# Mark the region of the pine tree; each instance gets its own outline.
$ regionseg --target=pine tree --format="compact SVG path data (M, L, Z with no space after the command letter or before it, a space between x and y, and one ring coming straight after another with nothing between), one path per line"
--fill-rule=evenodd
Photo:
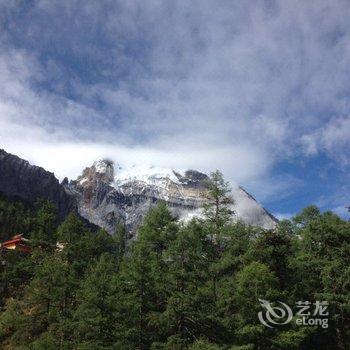
M69 243L73 244L80 238L88 232L86 231L88 231L83 223L77 216L74 212L71 212L64 221L58 228L57 232L58 240L64 243Z
M89 266L92 263L99 258L100 254L109 249L112 249L113 241L112 237L105 231L101 230L96 234L94 234L86 228L83 222L79 219L75 213L70 213L63 223L58 227L57 232L58 240L63 246L62 254L64 255L66 260L73 268L77 276L81 276Z
M57 240L56 234L57 222L57 208L50 202L42 200L39 200L35 205L37 209L35 218L33 231L31 233L30 238L33 245L39 245L43 248L49 248L50 245L55 245Z
M211 317L213 310L213 305L210 298L210 293L206 288L206 282L208 275L209 262L206 250L206 238L205 231L199 227L195 221L178 231L176 238L170 245L165 254L165 258L167 262L167 283L169 295L167 301L166 308L160 318L162 328L167 329L168 335L167 343L168 348L182 349L204 334L209 337L215 333L215 327Z
M50 335L55 341L57 345L61 345L69 343L69 335L71 331L69 327L71 315L71 311L74 300L74 291L77 284L71 266L66 263L61 253L60 254L48 255L37 268L35 272L35 276L25 289L24 294L17 300L12 300L8 306L6 311L2 316L2 331L8 331L7 336L13 346L27 346L32 342L41 338ZM15 319L16 321L7 325L5 321Z
M268 266L275 274L278 279L281 290L290 290L294 285L294 272L290 263L295 253L294 249L295 245L293 241L293 236L277 228L278 229L262 231L256 239L252 243L249 252L247 252L246 259L249 261L259 261ZM298 238L294 237L294 241Z
M218 269L217 265L223 250L223 239L222 234L225 226L229 224L233 213L232 206L234 202L232 197L230 195L231 190L228 183L224 181L222 173L218 170L210 174L209 180L206 183L208 203L204 205L204 215L206 219L208 234L212 241L211 250L209 257L211 261L210 274L210 282L214 301L217 302L218 298L217 284L219 276L218 275Z
M167 287L164 285L165 275L165 262L163 257L163 253L166 248L174 238L176 234L177 227L172 216L165 203L162 203L150 209L138 231L138 239L131 247L121 266L120 274L118 280L118 299L116 303L118 312L122 314L124 310L128 310L128 317L125 318L124 331L120 331L118 336L121 342L119 346L128 346L129 348L148 349L151 345L162 337L162 330L157 327L159 315L164 309L165 305L165 298L164 294Z
M233 198L230 195L231 190L229 186L229 183L224 181L222 173L217 170L215 172L211 173L209 179L206 183L208 202L204 207L204 214L206 218L211 225L211 229L213 230L213 235L220 236L220 229L225 225L230 222L231 217L233 213L232 207L231 207L234 202Z
M310 341L320 349L332 348L337 349L346 349L350 343L350 290L349 285L350 267L350 223L340 219L337 215L329 212L322 213L315 207L308 207L293 219L297 226L296 230L299 236L299 250L294 261L298 280L296 284L297 290L294 295L300 300L327 301L329 305L329 327L321 332L315 332Z
M153 266L155 262L155 253L151 251L146 241L139 241L135 243L130 252L130 256L125 260L120 273L120 277L118 281L119 294L123 297L117 299L117 309L119 313L127 312L127 316L124 319L124 331L119 336L123 344L127 344L129 348L148 349L152 341L152 333L156 331L150 325L150 316L152 312L157 306L159 301L156 288L155 279L153 273Z
M279 296L278 283L277 279L267 266L258 262L253 262L241 270L236 276L235 280L231 284L233 288L233 297L232 301L234 306L235 312L227 315L228 319L233 317L232 324L236 328L232 330L242 345L254 344L254 348L259 349L271 349L272 340L274 333L268 328L261 324L257 316L261 308L259 303L259 299L271 301L277 300Z
M127 233L126 228L124 224L118 224L114 237L114 239L117 249L117 261L118 267L119 267L124 257L126 249L127 239Z
M0 242L2 242L9 239L13 236L17 234L27 234L31 230L33 223L33 213L30 207L20 201L12 201L0 195Z
M79 348L88 346L92 349L107 348L111 348L116 341L115 336L115 330L117 326L122 320L116 312L115 306L113 280L117 273L117 257L107 253L103 253L97 263L91 267L82 283L81 287L77 294L78 307L74 314L74 342Z

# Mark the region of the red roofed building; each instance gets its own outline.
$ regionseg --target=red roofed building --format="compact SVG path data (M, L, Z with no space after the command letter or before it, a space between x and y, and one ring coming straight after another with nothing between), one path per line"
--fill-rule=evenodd
M0 249L13 250L19 251L22 252L30 252L31 250L29 246L28 245L29 240L25 238L24 238L22 234L21 234L13 236L10 240L0 243Z

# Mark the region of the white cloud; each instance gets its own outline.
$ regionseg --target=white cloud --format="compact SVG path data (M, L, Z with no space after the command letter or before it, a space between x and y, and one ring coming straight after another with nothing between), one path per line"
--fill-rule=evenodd
M327 124L310 134L303 136L302 140L306 153L312 155L316 154L321 151L325 151L330 154L333 158L338 160L345 166L350 164L350 160L349 156L350 152L350 116L345 117L337 117L330 120Z
M33 139L29 141L25 138L21 141L17 140L13 142L10 137L5 139L0 131L0 137L3 140L0 145L7 151L28 160L33 164L41 166L54 173L61 180L66 176L72 179L76 178L86 166L90 166L95 160L106 157L113 160L116 164L125 165L131 165L135 164L144 165L155 165L168 168L175 168L194 169L201 170L208 173L218 168L224 172L227 178L233 182L237 182L241 183L253 176L258 176L256 169L260 166L263 170L266 164L259 164L260 161L256 154L251 154L246 150L237 150L216 148L204 153L199 149L193 149L186 152L184 149L176 150L155 148L143 146L131 147L119 144L109 144L102 142L98 143L90 142L67 142L61 141L45 142ZM10 131L10 128L4 129Z
M342 206L338 206L340 207L331 208L333 209L331 210L339 216L345 219L349 219L350 216L349 211L346 207Z
M181 168L187 167L205 170L222 169L228 178L251 187L260 199L273 198L278 192L289 193L300 185L300 181L291 176L277 177L272 174L273 165L280 161L325 152L343 164L348 164L349 117L345 117L350 106L350 89L348 84L350 51L350 8L344 0L311 2L223 1L219 5L210 1L175 2L171 1L116 1L105 6L100 2L40 1L28 7L24 13L20 6L2 4L9 28L0 33L0 146L51 170L61 177L66 174L72 177L96 158L108 156L119 162L147 162L162 166Z
M274 213L273 215L279 220L281 221L282 220L289 220L297 214L293 213Z

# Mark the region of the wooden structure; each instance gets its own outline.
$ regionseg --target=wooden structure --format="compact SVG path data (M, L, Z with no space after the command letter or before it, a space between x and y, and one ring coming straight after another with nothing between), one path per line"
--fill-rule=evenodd
M14 236L9 240L2 243L0 243L0 250L15 250L21 252L25 252L27 253L31 251L31 249L28 244L29 240L25 238L24 238L22 234L19 234Z

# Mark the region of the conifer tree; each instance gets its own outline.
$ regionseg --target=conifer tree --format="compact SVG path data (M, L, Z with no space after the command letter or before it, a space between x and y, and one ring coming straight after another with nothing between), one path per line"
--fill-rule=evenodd
M103 253L97 263L91 267L82 283L81 287L77 293L77 299L78 307L74 314L74 342L79 348L88 346L95 349L102 348L111 348L116 341L115 337L116 333L115 329L122 319L118 319L115 306L113 280L117 273L117 261L116 257L108 253Z
M294 288L294 272L291 265L291 260L294 255L294 244L292 236L277 227L275 230L262 230L259 236L254 240L252 242L250 249L245 258L249 261L259 261L268 266L278 279L281 290L289 290Z
M123 344L127 344L131 348L148 349L152 343L157 341L161 336L162 331L157 326L157 320L160 312L164 311L165 303L165 293L167 286L164 285L165 275L165 262L163 256L164 251L176 234L177 227L170 212L163 202L150 209L144 220L143 224L138 231L138 238L131 248L129 254L124 260L121 268L119 282L119 293L124 297L118 300L117 310L128 310L128 316L125 321L127 329L123 334L119 334Z
M230 195L231 190L228 183L224 181L222 173L218 170L210 174L209 180L206 183L208 203L204 205L204 215L206 219L206 223L208 224L208 234L212 242L211 248L212 248L209 259L211 260L212 264L210 270L210 280L214 301L216 302L218 298L217 285L218 278L217 264L220 258L222 251L222 245L223 241L222 232L225 226L230 223L231 217L233 213L231 207L234 202L232 197Z
M49 333L51 338L55 340L55 344L66 344L69 342L71 310L74 300L74 291L77 284L71 266L65 262L62 254L55 254L53 255L48 255L36 269L34 277L25 289L23 295L17 300L11 301L5 314L2 323L3 331L7 329L11 333L7 335L13 346L29 346L32 341L40 339L42 337L47 338ZM8 319L15 319L16 321L10 325L5 325Z
M0 242L10 239L14 235L27 233L31 230L33 222L33 212L28 206L23 203L19 201L12 201L0 195Z
M191 222L190 224L182 228L178 233L175 240L170 245L166 252L165 257L167 264L167 281L169 296L168 296L166 308L160 319L163 328L168 329L167 347L172 348L181 349L185 347L203 334L208 336L212 336L215 329L212 322L211 317L213 310L213 305L210 298L211 295L206 288L206 280L208 276L209 261L206 249L206 238L205 231L195 222Z
M36 204L36 214L34 222L34 227L30 237L33 245L39 245L43 248L46 248L51 245L56 243L57 239L56 235L57 221L57 208L50 202L42 200L38 200Z
M349 281L350 271L350 223L340 219L337 215L330 212L321 213L315 206L305 208L294 220L297 226L296 230L300 238L298 250L294 262L297 275L295 298L325 301L329 303L329 327L321 332L312 335L312 343L321 348L330 348L345 349L350 343L350 305L349 301L350 295Z
M253 262L241 270L237 275L234 281L232 281L233 293L233 298L232 300L234 307L232 315L226 315L230 318L234 317L231 324L235 327L231 330L234 331L238 341L243 345L254 345L254 349L271 349L272 340L274 333L268 328L261 324L257 316L259 311L261 311L261 307L259 303L259 299L267 300L272 302L278 300L279 294L277 279L267 266L258 262Z
M117 248L118 264L119 266L124 256L126 250L127 234L126 228L125 225L120 223L117 227L115 232L114 239Z
M206 218L211 225L211 229L213 230L213 235L219 236L221 228L230 221L231 217L233 213L231 206L234 202L232 197L230 195L231 190L229 186L229 183L225 181L221 172L217 170L211 173L209 178L206 183L208 202L204 207L204 214Z

